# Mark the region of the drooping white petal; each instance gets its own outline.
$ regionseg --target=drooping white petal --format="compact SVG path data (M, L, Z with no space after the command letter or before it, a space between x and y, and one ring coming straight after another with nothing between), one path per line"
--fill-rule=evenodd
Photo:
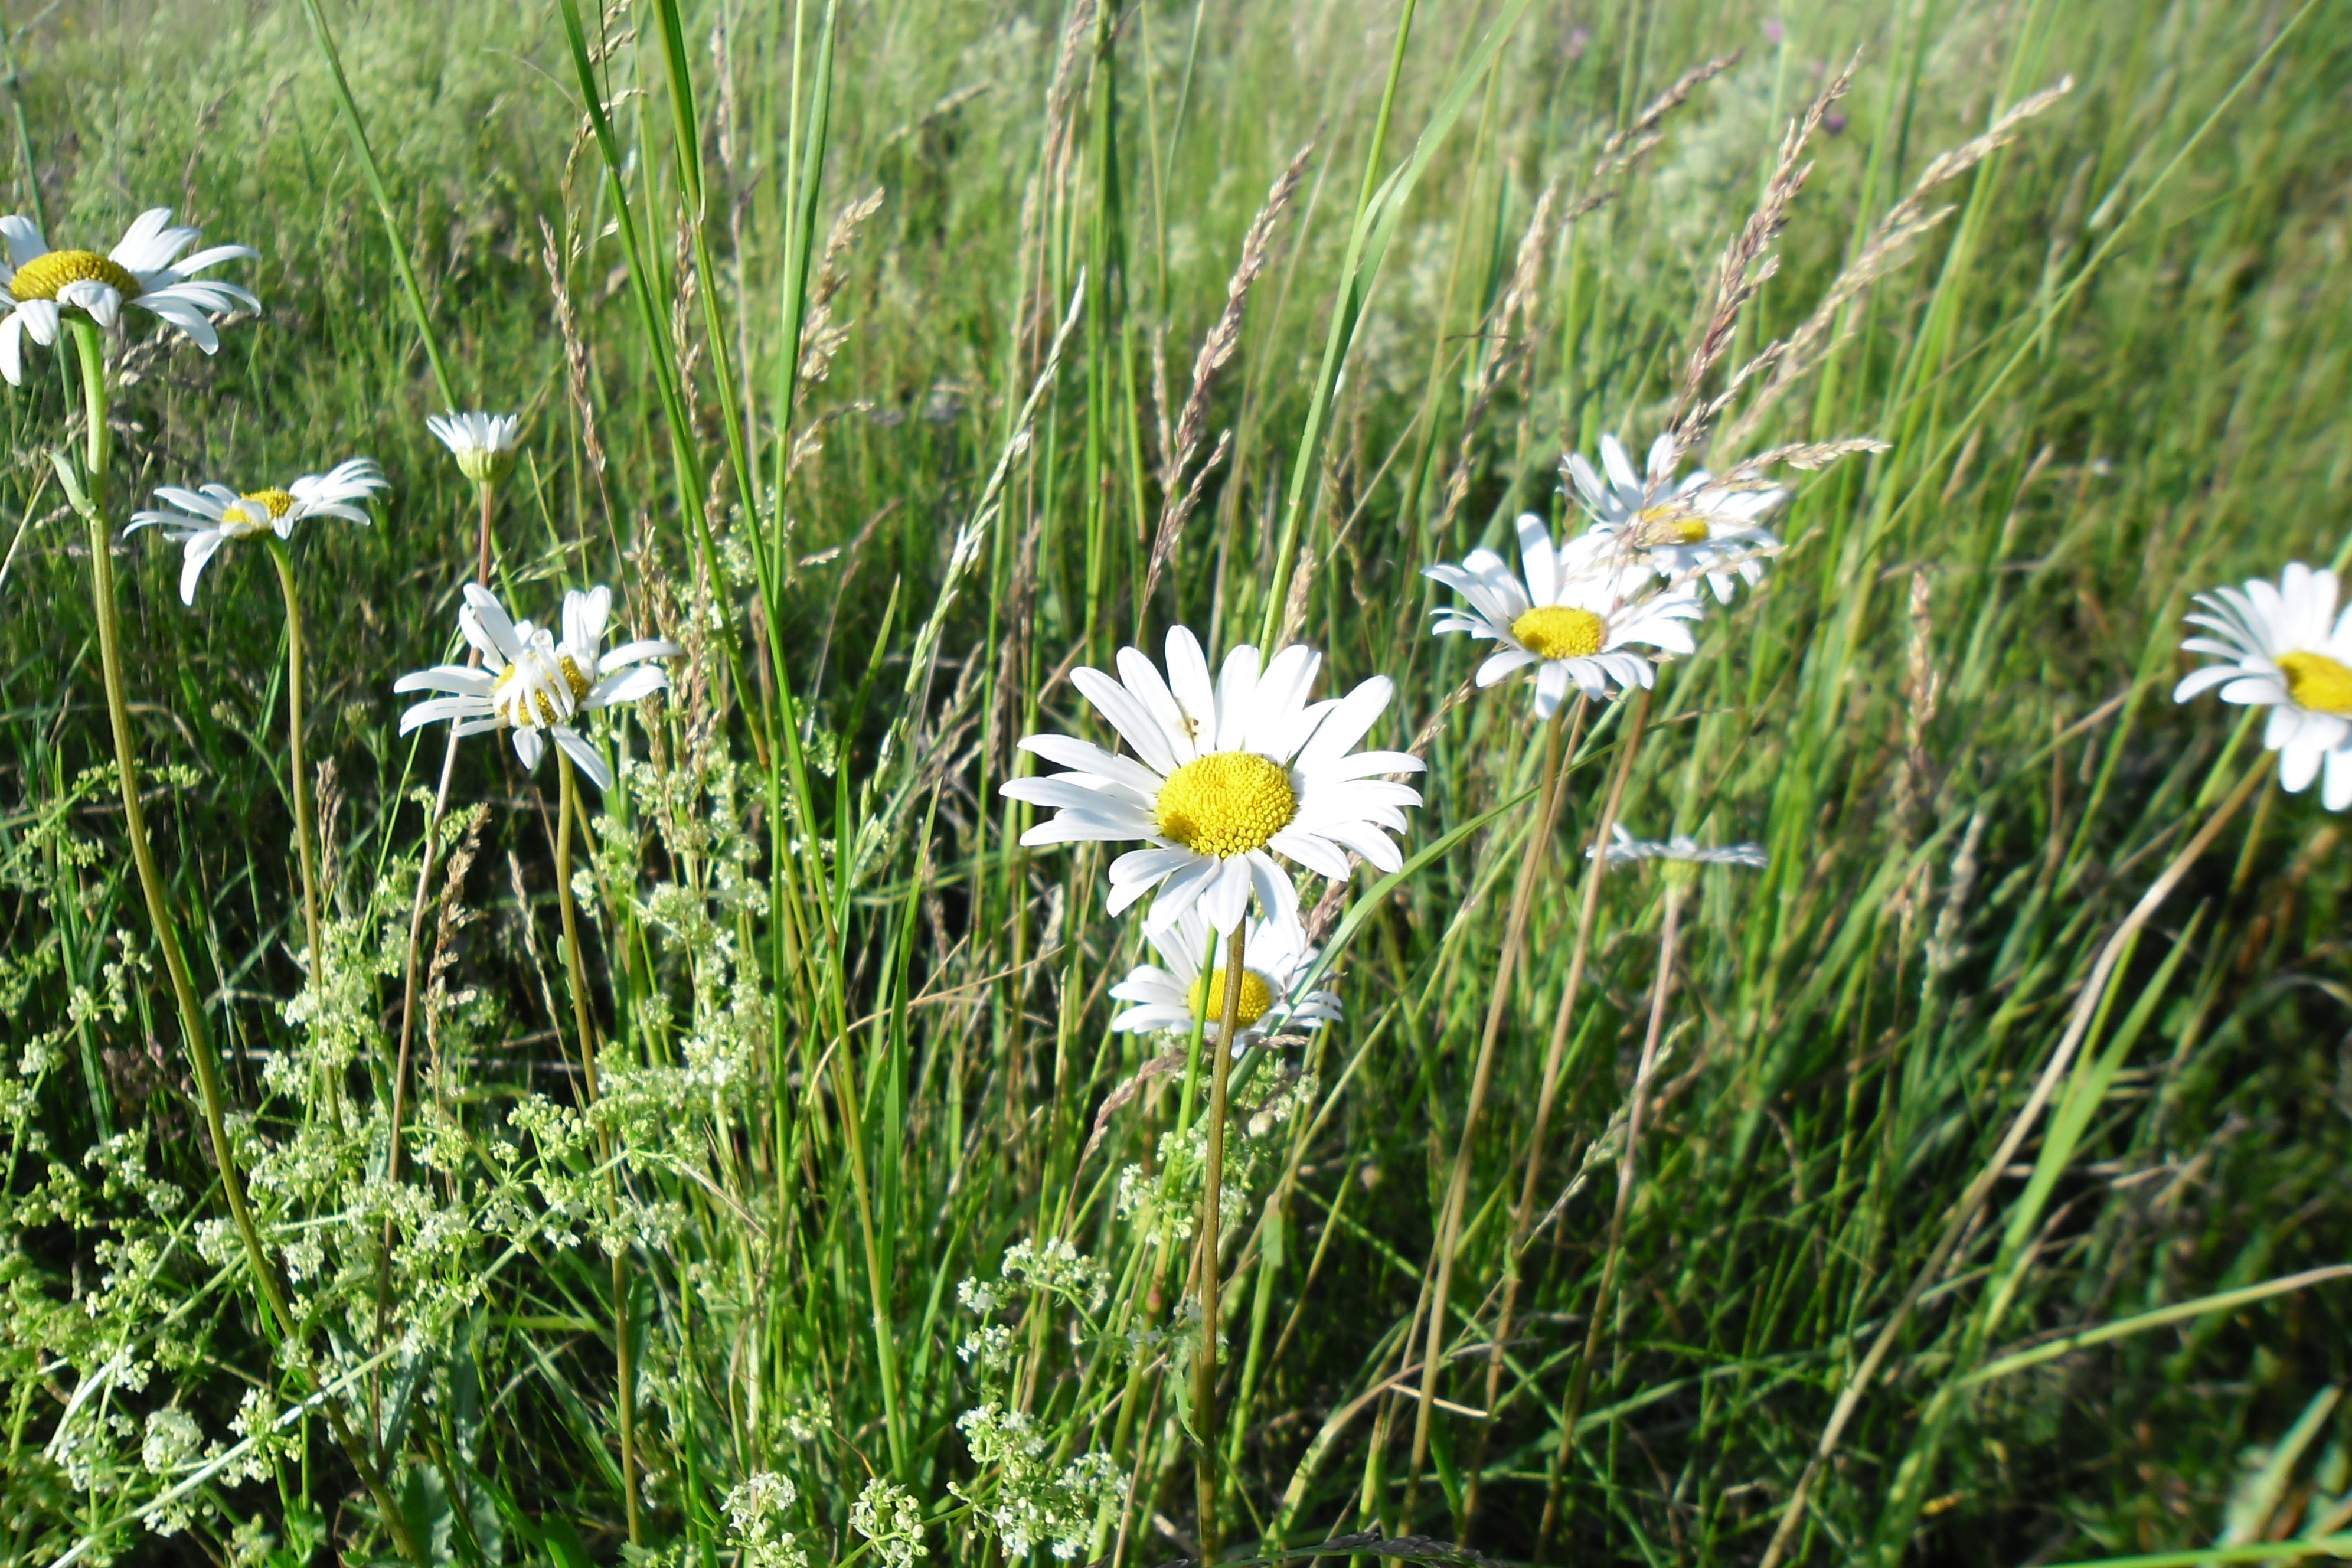
M16 311L23 319L25 331L37 342L45 346L57 342L60 322L58 307L53 300L30 300L20 302Z
M557 725L550 728L550 732L558 745L583 774L595 783L600 792L610 791L614 779L609 768L597 750L570 726Z

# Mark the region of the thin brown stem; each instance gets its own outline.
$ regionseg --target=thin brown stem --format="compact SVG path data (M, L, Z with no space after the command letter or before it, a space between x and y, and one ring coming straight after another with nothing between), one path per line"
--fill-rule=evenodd
M1215 987L1215 975L1204 991L1221 990L1221 1025L1210 1045L1213 1054L1205 1168L1198 1230L1201 1317L1201 1339L1193 1359L1193 1415L1199 1443L1195 1464L1199 1521L1197 1525L1202 1562L1213 1565L1221 1550L1217 1427L1218 1342L1223 1184L1232 1043L1237 1032L1244 969L1246 921L1234 928L1228 940L1223 988Z
M428 814L406 942L401 1025L392 1072L392 1097L386 1172L387 1184L396 1186L403 1175L403 1142L422 968L422 931L430 900L440 828L446 815L457 751L457 737L452 725L432 806ZM390 1260L394 1240L392 1220L387 1216L381 1242L377 1284L376 1337L380 1345L388 1333L390 1310ZM489 581L490 533L495 486L484 481L478 486L479 503L477 584L487 589ZM467 668L478 668L483 659L479 648L470 648ZM379 1380L370 1378L372 1415L379 1394Z
M1606 847L1618 816L1646 721L1652 693L1645 688L1636 700L1591 847L1570 963L1549 1042L1519 1196L1515 1207L1511 1242L1507 1251L1504 1292L1494 1337L1496 1361L1490 1365L1490 1381L1496 1377L1502 1348L1507 1342L1519 1279L1518 1258L1525 1247L1540 1180L1547 1136L1556 1100L1565 1054L1597 923L1601 880L1607 866Z
M1759 1568L1777 1568L1792 1544L1821 1470L1833 1456L1846 1426L1923 1295L1942 1274L1954 1251L2058 1088L2100 1008L2110 977L2128 945L2270 773L2273 756L2262 757L2141 898L2102 950L2075 1001L2063 1036L2002 1141L1951 1211L1937 1246L1919 1269L1864 1357L1849 1376L1814 1452L1799 1479Z
M1434 1279L1402 1520L1411 1530L1420 1480L1428 1458L1436 1389L1442 1367L1453 1272L1463 1224L1475 1142L1490 1087L1495 1057L1540 865L1555 826L1563 795L1565 740L1571 715L1564 710L1549 721L1535 834L1518 871L1475 1068L1469 1100L1450 1176L1437 1243L1430 1265ZM1581 694L1571 712L1580 731L1586 704Z
M1656 1063L1675 964L1681 906L1689 884L1677 880L1669 882L1647 1029L1628 1107L1624 1150L1619 1163L1617 1188L1607 1237L1602 1275L1590 1314L1586 1335L1564 1409L1560 1438L1549 1471L1546 1505L1538 1537L1537 1559L1542 1558L1556 1523L1565 1467L1591 1385L1591 1376L1622 1263L1624 1229L1635 1180L1645 1098Z

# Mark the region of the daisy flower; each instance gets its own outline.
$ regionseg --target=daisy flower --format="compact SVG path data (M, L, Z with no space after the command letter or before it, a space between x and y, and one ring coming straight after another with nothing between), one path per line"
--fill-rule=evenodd
M1206 1039L1217 1040L1230 982L1226 969L1217 966L1204 978L1201 963L1213 936L1196 904L1164 931L1150 933L1150 941L1163 963L1136 966L1110 993L1113 997L1137 1005L1115 1016L1110 1026L1116 1031L1191 1033L1196 1016L1203 1018ZM1311 1030L1340 1016L1339 999L1328 990L1297 994L1318 954L1297 927L1282 921L1248 921L1237 1010L1236 1053L1288 1026Z
M1242 923L1253 889L1273 921L1297 924L1297 892L1277 855L1342 883L1349 878L1349 850L1385 872L1402 868L1402 853L1387 835L1406 828L1402 807L1422 804L1418 790L1377 775L1423 770L1420 759L1395 752L1351 752L1386 707L1394 688L1385 677L1368 679L1343 699L1307 701L1321 657L1302 645L1284 648L1261 668L1258 649L1244 644L1231 650L1213 681L1199 641L1181 626L1167 635L1167 678L1139 650L1126 647L1118 656L1119 679L1086 667L1073 672L1072 682L1127 742L1134 756L1119 756L1072 736L1026 736L1020 747L1070 772L1010 780L1001 787L1006 796L1058 810L1023 835L1024 845L1142 839L1151 847L1122 855L1110 866L1108 911L1115 915L1158 888L1146 930L1163 931L1197 904L1211 929L1228 934Z
M482 668L446 664L404 676L394 683L394 691L433 690L446 694L415 704L401 718L401 734L441 719L453 720L459 737L507 727L513 731L515 752L527 768L536 770L548 735L602 791L611 789L613 778L601 755L574 727L583 713L636 700L668 687L666 672L645 660L678 655L679 645L665 639L639 639L604 654L600 649L612 600L608 588L567 592L562 613L562 640L530 621L514 622L488 590L468 583L458 618L461 634L483 657Z
M1671 435L1662 435L1651 447L1644 475L1636 473L1622 445L1613 436L1601 437L1601 472L1580 453L1568 458L1569 476L1593 523L1589 537L1613 541L1669 579L1686 581L1704 576L1718 601L1728 605L1740 580L1753 585L1762 579L1765 558L1779 550L1780 541L1759 521L1786 501L1788 492L1780 488L1733 489L1716 485L1707 470L1695 470L1676 483L1672 472L1678 450Z
M239 493L215 482L193 490L173 487L159 487L155 496L170 509L135 512L125 533L152 525L164 527L166 539L184 545L179 592L184 605L192 605L201 572L225 544L270 531L281 540L290 537L295 524L312 516L335 516L364 525L372 521L362 504L377 490L388 488L388 481L373 459L359 458L345 460L325 474L303 475L286 486Z
M1637 645L1677 654L1694 651L1693 639L1684 622L1699 618L1704 609L1686 583L1651 591L1652 569L1646 565L1611 563L1601 544L1590 536L1555 551L1543 519L1526 513L1517 521L1524 580L1493 550L1475 549L1462 563L1431 566L1424 574L1465 595L1468 605L1437 609L1434 634L1462 632L1502 645L1476 672L1477 684L1485 688L1529 665L1537 666L1535 710L1538 718L1550 718L1573 685L1594 700L1605 700L1612 681L1620 689L1653 684L1652 657L1634 651Z
M240 286L193 275L228 259L258 259L257 250L239 245L212 247L184 257L179 254L202 237L195 226L171 226L171 208L154 208L142 213L108 256L79 249L51 249L37 223L22 215L0 216L0 239L8 254L0 272L0 299L8 312L0 321L0 372L12 385L22 384L22 338L27 333L43 346L56 342L63 310L77 310L106 330L116 327L125 303L152 312L185 334L208 354L216 351L219 340L208 317L238 307L258 312L258 299Z
M1769 866L1769 854L1760 844L1744 843L1727 846L1701 846L1686 835L1675 835L1665 841L1638 840L1621 821L1612 824L1613 839L1604 851L1609 865L1621 865L1645 858L1690 863L1727 865L1760 869Z
M2271 707L2263 745L2281 753L2280 783L2291 794L2305 789L2325 767L2324 804L2331 812L2352 806L2352 607L2337 616L2338 582L2335 573L2292 562L2276 585L2263 578L2195 595L2203 611L2187 616L2188 622L2218 635L2191 637L2181 645L2187 651L2215 656L2224 661L2198 669L2178 683L2174 700L2183 703L2217 686L2222 701Z
M477 484L494 483L505 478L514 466L521 421L519 415L495 415L478 411L463 413L453 411L426 418L427 428L452 452L462 473Z

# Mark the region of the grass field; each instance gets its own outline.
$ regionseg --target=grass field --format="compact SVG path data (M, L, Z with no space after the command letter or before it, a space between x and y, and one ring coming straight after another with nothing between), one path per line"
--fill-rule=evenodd
M2352 552L2350 11L2338 0L1916 0L1769 9L1737 0L625 0L6 2L0 195L59 246L103 251L151 206L259 253L209 270L256 293L207 355L147 312L24 348L0 469L0 1552L8 1563L887 1565L1276 1555L1673 1563L2248 1562L2351 1552L2352 968L2344 817L2283 788L2248 710L2173 699L2190 594ZM1422 757L1399 872L1298 880L1341 1019L1228 1058L1213 1037L1113 1031L1147 907L1108 913L1113 844L1023 845L1048 810L1001 795L1040 731L1115 740L1076 686L1181 625L1207 647L1313 645L1323 698L1385 676L1395 692L1362 744ZM1698 406L1692 464L1847 439L1870 448L1772 472L1781 552L1639 690L1535 718L1524 678L1475 689L1481 647L1429 632L1433 565L1582 521L1563 456L1649 443ZM581 722L615 786L438 723L402 735L396 678L447 659L485 526L496 595L545 625L569 589L613 588L613 642L671 638L667 692ZM257 492L364 454L390 478L365 527L331 515L224 547L184 606L179 550L128 522L162 485ZM524 416L513 469L477 486L424 425L449 407ZM1765 867L1591 858L1610 826L1762 848Z

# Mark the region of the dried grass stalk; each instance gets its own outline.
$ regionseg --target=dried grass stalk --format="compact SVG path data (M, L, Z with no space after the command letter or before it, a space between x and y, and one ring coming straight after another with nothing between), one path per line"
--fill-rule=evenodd
M1147 570L1141 605L1146 605L1201 495L1202 480L1230 449L1230 432L1223 437L1188 486L1183 480L1205 433L1209 396L1218 374L1238 350L1249 290L1269 262L1274 228L1299 188L1314 143L1302 146L1273 184L1244 236L1240 258L1229 280L1226 303L1196 353L1190 392L1175 424L1171 445L1163 426L1163 464L1160 478L1164 502Z
M1861 57L1859 50L1784 133L1775 170L1760 202L1717 263L1713 310L1687 363L1675 407L1666 422L1674 434L1677 457L1696 450L1705 439L1706 421L1713 405L1700 396L1708 378L1731 345L1741 311L1777 270L1779 259L1769 247L1786 223L1789 209L1802 189L1813 165L1804 160L1804 151L1832 106L1847 92Z
M828 232L803 328L802 355L797 373L803 388L825 381L834 360L854 323L833 321L833 304L847 282L847 271L841 262L865 223L880 208L886 197L879 187L841 210Z
M1927 198L2017 139L2024 125L2071 90L2074 79L2069 75L2053 86L2028 97L2008 110L1981 135L1939 154L1928 163L1906 196L1883 217L1864 247L1831 285L1809 318L1786 339L1774 342L1743 366L1733 385L1712 405L1719 408L1766 368L1774 373L1726 434L1726 443L1735 447L1751 436L1766 414L1799 382L1850 336L1852 329L1831 339L1839 317L1848 304L1906 259L1912 242L1941 225L1956 208L1948 204L1930 209Z

